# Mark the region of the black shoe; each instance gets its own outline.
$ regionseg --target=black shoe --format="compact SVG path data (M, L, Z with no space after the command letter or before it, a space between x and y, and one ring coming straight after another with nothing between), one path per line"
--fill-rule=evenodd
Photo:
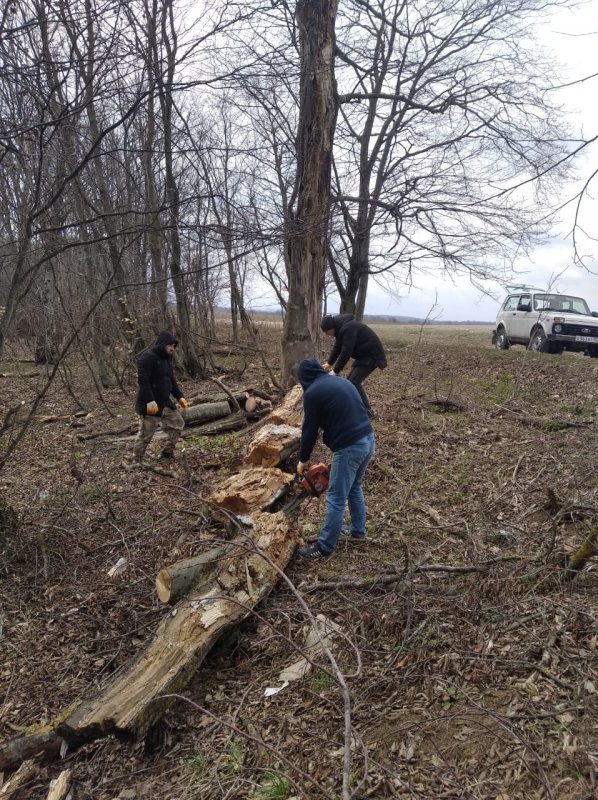
M160 459L167 460L175 460L175 453L170 451L162 451L160 455Z
M367 414L370 419L372 419L376 417L376 414L372 408L370 407L371 408L367 408Z
M326 552L319 546L318 542L314 542L313 544L298 548L298 554L306 558L317 559L325 558L332 554Z

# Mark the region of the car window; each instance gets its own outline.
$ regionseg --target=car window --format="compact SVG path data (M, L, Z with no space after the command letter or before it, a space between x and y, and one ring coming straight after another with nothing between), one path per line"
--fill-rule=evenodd
M520 297L520 304L527 304L531 305L531 295L529 294L522 294Z
M565 295L547 294L536 294L534 297L534 309L537 311L547 310L556 311L566 311L581 314L589 314L590 312L586 302L583 298Z
M511 310L512 311L516 310L519 302L519 295L513 295L508 297L504 304L504 310L507 311Z

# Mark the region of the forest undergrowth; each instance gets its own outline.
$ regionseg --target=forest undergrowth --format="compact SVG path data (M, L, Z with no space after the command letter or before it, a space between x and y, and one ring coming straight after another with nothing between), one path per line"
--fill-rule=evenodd
M212 650L181 699L145 742L98 741L41 767L14 797L18 800L46 798L50 779L67 766L73 770L73 800L232 798L256 800L340 798L346 750L342 732L350 719L351 733L348 784L355 798L585 799L596 796L598 777L597 568L593 560L572 580L564 561L598 526L597 448L598 362L582 356L493 351L486 328L380 326L390 365L365 383L376 412L377 451L365 482L369 513L367 542L358 548L342 541L332 559L311 564L294 557L286 572L296 591L282 582L242 627ZM123 391L98 392L79 364L73 364L53 385L28 432L0 474L0 495L5 508L0 535L1 737L6 740L52 718L134 657L166 612L154 594L155 573L167 563L201 551L223 536L205 501L216 482L239 468L249 435L243 431L202 438L189 429L175 467L167 474L123 467L134 427L134 374ZM338 671L319 653L304 676L281 689L280 673L304 655L310 623L297 592L313 614L335 626L330 645ZM2 414L19 399L30 401L42 377L19 377L17 362L3 364ZM220 376L232 390L263 385L266 378L257 355L243 372ZM315 539L324 508L323 500L304 503L297 518L304 540ZM186 395L214 393L214 384L181 380ZM276 331L264 326L260 334L270 351L276 346ZM116 581L107 574L121 557L128 567ZM330 460L322 446L312 459Z

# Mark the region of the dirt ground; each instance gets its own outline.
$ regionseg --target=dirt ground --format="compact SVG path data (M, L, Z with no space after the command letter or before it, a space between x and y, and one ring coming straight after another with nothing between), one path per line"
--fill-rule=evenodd
M343 774L344 728L350 716L352 734L347 781L355 798L469 798L477 800L582 800L598 794L598 610L596 561L568 581L563 559L598 527L597 445L598 361L578 355L551 356L490 347L490 328L379 326L388 353L389 369L373 374L365 384L376 412L377 454L367 473L368 537L364 546L341 542L333 558L311 564L294 557L286 571L295 588L280 584L248 622L211 652L185 693L147 742L99 741L40 768L14 799L46 799L50 780L66 767L73 768L73 799L255 800L340 798ZM133 414L134 375L128 376L127 393L116 389L99 396L91 381L73 365L58 376L27 435L0 473L0 497L18 516L0 526L0 737L5 740L50 719L133 657L166 612L153 591L156 572L167 563L201 551L222 535L203 502L218 481L238 468L249 436L240 432L209 438L189 435L171 476L122 468ZM337 669L321 653L309 674L269 697L264 690L280 686L279 673L300 657L308 626L308 612L331 620L339 629L330 642ZM20 399L30 402L44 377L17 377L2 377L1 415ZM304 504L298 520L306 541L316 536L325 501ZM241 376L224 378L231 389L263 385L266 376L256 355ZM182 382L186 395L218 392L213 383ZM129 567L118 581L107 578L107 571L123 556ZM29 372L32 365L3 362L2 373ZM276 332L264 325L262 336L275 348ZM329 460L324 447L311 458Z

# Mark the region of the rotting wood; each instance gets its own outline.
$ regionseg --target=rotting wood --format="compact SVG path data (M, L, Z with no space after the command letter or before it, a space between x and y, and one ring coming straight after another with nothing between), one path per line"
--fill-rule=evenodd
M250 507L251 520L238 522L236 538L219 561L209 578L199 570L199 583L169 611L138 656L116 674L100 689L77 701L47 725L31 729L28 733L0 744L0 769L13 769L26 759L39 756L55 757L108 734L123 738L143 737L175 700L174 696L188 684L205 657L222 634L238 625L274 587L298 544L298 534L289 518L282 512L270 513ZM263 467L260 478L261 492L254 485L251 503L245 495L244 503L267 506L273 495L292 477L278 470L268 470L265 477ZM286 435L282 437L283 446L277 450L278 456L287 449L298 447L300 430L287 426ZM223 496L222 514L230 521L237 518L226 507L228 500ZM243 470L237 480L247 481L251 470ZM190 577L181 582L186 586L194 582Z
M246 537L246 547L237 547L229 557L222 560L209 592L193 593L177 604L165 617L149 642L137 658L107 683L97 694L79 701L48 725L0 745L0 769L14 768L22 759L37 755L56 756L61 749L71 751L85 743L109 735L126 738L143 736L174 701L162 696L179 692L189 683L199 666L221 635L239 624L272 589L292 555L298 540L297 534L291 530L288 518L281 512L274 514L254 511L251 535ZM250 576L251 588L246 577Z
M284 486L290 485L293 481L292 476L275 467L263 468L253 466L247 468L223 481L212 493L209 498L212 503L235 514L248 514L254 509L265 510L273 499Z
M62 771L58 777L51 781L49 791L46 800L63 800L69 791L72 771L70 768Z
M268 422L274 425L287 425L293 427L300 427L302 422L303 414L303 392L301 386L297 383L287 394L280 405L272 411Z
M445 412L461 412L466 410L464 405L454 400L447 396L439 395L433 400L428 400L428 405L434 406L439 410Z
M299 428L290 426L285 424L275 425L268 423L261 429L250 443L244 460L244 464L266 467L276 467L298 449L300 440L301 432Z
M201 575L203 580L208 580L216 570L220 562L230 551L234 547L234 543L213 547L204 552L186 559L181 560L161 569L156 578L156 592L161 602L172 605L187 593L192 587L196 587Z
M506 415L523 424L549 431L555 432L569 428L585 428L590 427L595 423L591 422L580 422L558 419L549 419L533 416L519 412L500 406L491 414L494 416Z
M0 799L7 800L35 774L37 770L37 764L32 760L25 760L16 771L0 788Z

